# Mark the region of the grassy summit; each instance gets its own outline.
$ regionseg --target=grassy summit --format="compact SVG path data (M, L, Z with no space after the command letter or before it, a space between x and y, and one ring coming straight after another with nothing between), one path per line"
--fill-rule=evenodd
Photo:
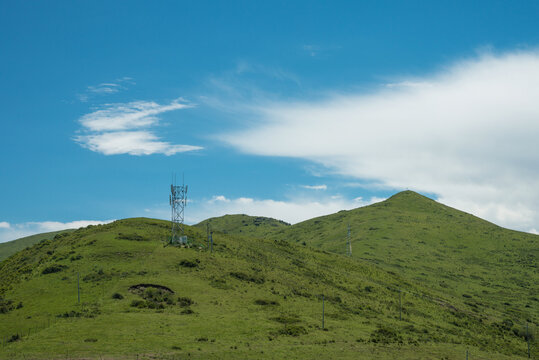
M195 226L201 229L206 230L208 226L213 231L221 232L226 234L228 233L237 235L257 237L263 237L273 233L277 230L283 229L288 227L291 225L283 221L265 217L255 217L242 214L237 215L227 215L208 219L201 222Z
M277 232L271 235L274 239L282 239L341 254L347 254L347 224L351 225L353 258L363 260L427 286L438 294L449 296L469 310L487 317L497 313L503 313L505 317L523 322L527 320L537 322L539 313L539 277L537 273L537 257L539 253L539 236L505 229L466 213L446 206L411 191L405 191L393 196L385 201L365 207L308 220Z
M508 311L516 305L496 306L499 287L478 284L494 294L490 297L473 287L460 294L461 287L436 287L431 284L451 280L434 271L428 280L415 274L417 267L395 267L394 262L375 259L386 249L394 253L390 257L415 260L419 267L429 263L424 259L415 259L417 249L428 244L413 243L394 249L388 235L397 222L401 225L393 246L400 243L416 225L425 223L421 203L402 208L408 202L399 195L387 202L294 225L271 225L260 234L254 230L241 237L232 233L248 228L264 229L244 217L229 217L226 222L249 225L216 231L219 219L212 219L214 234L214 253L205 248L206 227L187 227L187 236L198 244L190 249L163 245L170 229L169 222L142 218L121 220L107 225L92 226L45 240L0 262L0 358L158 358L197 358L202 359L243 358L402 359L463 358L468 348L473 359L525 359L526 347L522 331L523 317L528 316L533 330L537 323L537 307L530 295L537 278L537 273L529 273L530 288L519 285L510 288L533 307ZM433 207L429 211L434 229L446 223L437 219L461 213L418 197ZM472 233L498 227L464 214L462 220ZM354 239L354 257L342 255L348 220L352 224ZM487 262L479 276L498 281L491 271L505 272ZM434 230L431 253L442 248ZM322 294L325 299L325 325L321 328ZM77 303L77 273L80 277L81 303ZM446 244L459 239L458 232L447 235ZM529 240L526 234L508 232L522 237L519 244ZM447 261L460 261L458 257Z

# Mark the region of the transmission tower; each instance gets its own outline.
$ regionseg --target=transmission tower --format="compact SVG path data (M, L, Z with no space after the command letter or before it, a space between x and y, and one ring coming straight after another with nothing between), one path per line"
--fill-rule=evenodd
M348 256L352 256L352 251L351 234L351 228L349 223L348 226L347 236L348 242Z
M184 215L185 207L187 203L187 193L188 187L184 184L182 175L182 185L175 185L175 176L171 185L171 193L169 196L169 200L171 207L171 220L172 224L171 235L171 239L170 241L173 245L178 243L183 244L187 243L187 238L184 234Z

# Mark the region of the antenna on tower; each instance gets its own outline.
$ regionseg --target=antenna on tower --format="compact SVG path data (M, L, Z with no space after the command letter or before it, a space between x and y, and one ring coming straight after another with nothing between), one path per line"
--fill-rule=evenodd
M182 173L182 185L176 185L176 176L174 173L171 186L171 193L169 196L169 201L171 208L171 218L172 226L170 244L187 244L187 237L184 233L184 214L187 201L187 194L188 186L184 184L184 177Z
M349 223L347 229L348 248L348 256L352 256L352 251L351 234L351 228Z

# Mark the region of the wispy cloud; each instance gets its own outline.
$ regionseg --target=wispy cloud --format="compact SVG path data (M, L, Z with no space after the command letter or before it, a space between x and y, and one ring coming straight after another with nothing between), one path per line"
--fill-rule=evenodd
M300 187L306 188L304 189L317 190L327 190L327 185L323 184L321 185L303 185Z
M49 232L67 229L74 229L88 226L89 225L96 225L109 223L115 220L96 221L98 220L76 220L78 221L64 222L51 221L37 222L29 222L14 224L10 224L6 222L0 222L0 224L8 224L7 228L0 226L0 243L17 239L23 237L41 233Z
M357 198L353 200L346 199L339 196L329 196L322 198L296 198L287 200L257 199L246 197L232 198L228 198L223 195L217 195L209 200L197 202L186 214L187 221L191 223L197 223L207 218L229 214L245 214L253 216L263 216L275 218L291 223L295 223L319 216L330 214L344 209L347 210L367 205L384 200L384 199L374 197L368 200Z
M126 154L135 155L163 154L168 155L202 149L200 146L172 144L161 140L151 129L159 124L159 114L175 110L188 108L193 105L182 103L182 99L177 99L168 104L159 104L155 102L141 101L126 103L110 104L103 108L82 116L79 120L86 134L76 136L75 140L84 147L96 152L108 155Z
M8 229L10 228L10 224L7 222L0 222L0 229Z
M160 119L156 116L162 113L170 111L192 107L193 106L179 102L183 99L178 99L168 104L162 105L155 102L143 101L139 101L122 104L112 104L107 107L85 115L78 120L82 126L91 131L106 131L125 130L149 127L157 124Z
M283 156L307 159L325 166L334 172L379 184L391 189L408 188L438 195L439 201L472 213L504 226L525 230L539 226L539 111L539 51L499 54L484 54L477 58L455 63L436 74L421 78L401 79L393 86L384 86L372 92L334 96L323 101L274 101L251 110L250 119L259 118L258 122L241 131L221 135L221 139L246 153L270 156Z
M76 95L80 101L85 102L89 100L94 96L110 95L128 89L129 85L134 85L135 83L133 79L129 77L124 77L116 79L112 82L103 83L96 85L88 86L84 92Z

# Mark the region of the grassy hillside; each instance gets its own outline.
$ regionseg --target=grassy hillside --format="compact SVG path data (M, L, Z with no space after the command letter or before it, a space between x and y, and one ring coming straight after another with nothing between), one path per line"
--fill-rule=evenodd
M196 225L195 226L206 231L207 227L212 231L218 231L218 232L254 237L264 237L278 230L289 227L291 225L283 221L265 217L255 217L242 214L236 215L226 215L221 217L211 218L203 221Z
M74 231L74 228L69 230L64 230L52 232L38 234L13 240L8 242L0 243L0 261L1 261L21 250L29 246L31 246L43 240L51 239L56 235L63 232L67 232Z
M230 234L214 233L214 253L204 248L205 230L187 226L187 235L200 246L181 248L163 245L170 229L169 222L147 219L127 219L105 225L88 227L47 240L21 251L0 263L0 340L0 359L43 358L176 358L213 359L233 358L268 359L318 358L325 359L463 359L468 348L472 359L525 359L526 346L520 327L494 308L487 317L462 303L440 296L416 282L386 271L371 262L315 249L293 242L245 237L237 238ZM80 276L81 302L77 302L77 280ZM322 294L324 298L325 323L322 330ZM407 292L399 294L398 287L405 288Z
M537 324L539 312L539 276L537 270L537 257L539 253L539 236L505 229L468 214L443 205L411 191L405 191L394 196L385 201L365 207L312 219L275 232L270 237L277 240L283 240L345 255L347 251L347 224L351 225L352 258L375 264L404 278L427 286L436 294L450 297L453 303L458 303L466 310L477 314L486 320L499 315L518 323L532 322Z

